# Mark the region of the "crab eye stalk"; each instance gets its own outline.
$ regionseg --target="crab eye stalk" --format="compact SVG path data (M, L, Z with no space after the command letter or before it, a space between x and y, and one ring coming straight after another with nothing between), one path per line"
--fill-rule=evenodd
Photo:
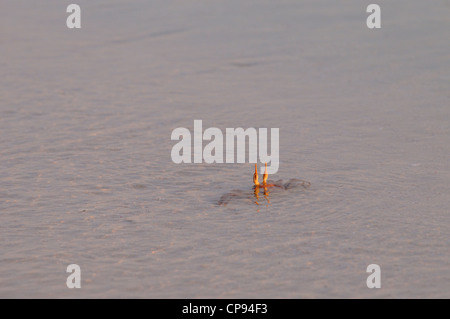
M253 176L253 181L255 186L259 186L260 185L259 183L257 169L257 164L255 164L255 172Z
M266 184L268 177L267 167L267 163L265 163L265 171L263 177L263 184Z

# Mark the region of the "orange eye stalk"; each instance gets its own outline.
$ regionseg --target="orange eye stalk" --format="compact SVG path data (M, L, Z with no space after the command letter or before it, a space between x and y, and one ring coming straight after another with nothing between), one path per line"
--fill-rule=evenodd
M265 171L263 177L263 184L266 184L267 182L268 176L267 167L267 163L265 163Z
M253 176L253 181L255 186L259 186L260 185L258 179L257 164L255 164L255 172Z

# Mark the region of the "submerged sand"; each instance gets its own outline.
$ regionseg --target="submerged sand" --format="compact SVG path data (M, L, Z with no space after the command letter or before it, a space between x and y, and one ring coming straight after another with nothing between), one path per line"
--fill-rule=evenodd
M82 8L82 30L70 30L65 27L67 1L33 1L2 0L0 12L0 297L135 297L168 298L206 297L261 298L370 297L383 298L450 297L449 219L450 195L450 8L449 1L378 1L382 8L382 29L370 31L365 25L365 5L358 1L180 1L76 1ZM202 119L205 127L280 127L280 168L274 179L300 178L311 182L311 187L301 192L270 194L271 205L256 205L240 201L224 206L216 205L221 196L235 189L252 192L252 166L248 164L174 164L170 158L172 130L180 126L192 129L194 119ZM82 289L66 288L66 266L76 262L82 269ZM366 267L370 264L381 265L382 289L368 289Z

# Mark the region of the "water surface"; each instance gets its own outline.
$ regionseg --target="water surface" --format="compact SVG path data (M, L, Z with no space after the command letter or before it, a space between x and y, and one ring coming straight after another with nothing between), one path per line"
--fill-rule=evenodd
M0 6L0 215L0 297L62 297L231 298L400 297L449 297L450 117L450 19L450 1L378 1L382 8L382 29L370 31L365 25L365 6L359 1L132 1L77 1L82 8L82 30L68 30L65 25L67 1L43 1L3 0ZM236 189L252 194L252 164L174 164L170 158L172 130L180 126L193 130L194 119L202 119L204 127L280 128L280 168L274 179L300 178L312 182L308 190L270 193L270 205L238 200L225 206L217 205L220 197ZM67 290L65 268L74 262L82 268L82 289ZM366 288L366 266L373 263L381 265L382 289Z

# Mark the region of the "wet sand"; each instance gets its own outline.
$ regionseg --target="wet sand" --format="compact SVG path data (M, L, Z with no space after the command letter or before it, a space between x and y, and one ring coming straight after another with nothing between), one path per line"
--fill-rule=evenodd
M450 1L378 1L382 8L382 29L367 29L365 5L358 1L175 1L76 1L82 8L82 30L70 30L65 26L67 1L44 1L3 0L0 6L0 216L0 298L26 297L85 298L135 297L144 298L387 298L450 297L449 217L450 197ZM252 164L174 164L170 159L172 130L179 127L193 128L193 120L202 119L204 127L255 127L280 128L280 168L274 179L300 178L312 183L308 189L292 192L272 192L269 206L238 200L223 206L217 204L220 197L236 189L252 194ZM66 288L66 266L76 262L82 269L82 289ZM379 263L382 274L382 289L366 288L366 266Z

